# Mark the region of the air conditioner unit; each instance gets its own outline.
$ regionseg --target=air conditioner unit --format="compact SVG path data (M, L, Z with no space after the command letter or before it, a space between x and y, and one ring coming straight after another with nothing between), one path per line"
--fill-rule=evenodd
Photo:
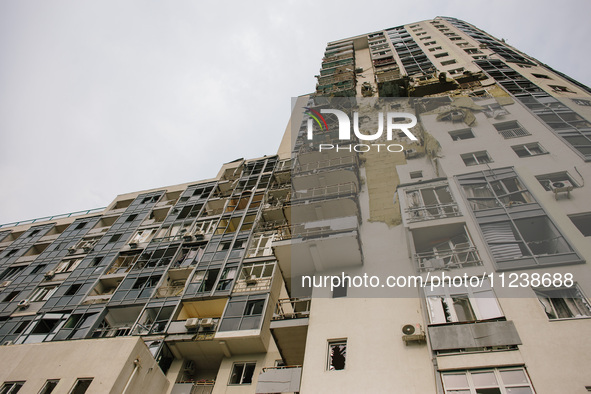
M573 189L573 185L570 181L566 180L560 180L562 181L558 181L550 182L550 188L554 193L571 191Z
M11 284L13 282L9 280L8 280L0 283L0 287L5 287Z
M201 322L200 326L203 328L210 328L214 327L215 323L214 319L212 318L205 318L201 320Z
M410 342L424 342L426 338L425 333L422 328L421 324L417 323L412 324L406 324L401 327L402 336L402 340L407 343Z
M86 244L82 246L82 248L85 253L89 253L91 250L92 252L93 246L89 244Z
M251 275L247 277L246 282L247 285L253 285L257 284L258 280L259 279L255 276L257 275Z
M195 241L195 236L194 236L191 234L185 234L187 235L183 235L183 240L186 242L190 242Z
M197 318L188 318L185 323L185 327L188 329L194 329L198 327L199 323L199 319Z
M18 307L22 309L29 307L30 303L30 300L28 299L23 299L18 303Z
M68 248L69 255L70 254L75 254L77 250L75 247L72 247Z
M48 272L44 275L46 279L51 279L55 276L56 272L55 270L52 270Z
M132 241L128 243L129 247L132 249L134 249L138 247L139 243L137 241L133 240Z

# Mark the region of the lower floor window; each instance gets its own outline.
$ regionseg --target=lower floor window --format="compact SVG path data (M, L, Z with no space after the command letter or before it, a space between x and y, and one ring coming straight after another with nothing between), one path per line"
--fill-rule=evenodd
M566 288L549 288L535 289L536 294L548 318L552 320L559 319L563 319L587 317L591 317L591 306L589 302L583 295L577 286Z
M86 393L87 390L93 380L93 378L80 378L79 380L78 378L74 386L70 392L70 394L82 394Z
M256 365L256 363L235 363L233 366L229 384L233 385L246 384L252 384L252 379Z
M492 369L447 372L441 374L446 394L504 394L508 393L515 394L533 394L534 392L531 384L524 368L496 368Z

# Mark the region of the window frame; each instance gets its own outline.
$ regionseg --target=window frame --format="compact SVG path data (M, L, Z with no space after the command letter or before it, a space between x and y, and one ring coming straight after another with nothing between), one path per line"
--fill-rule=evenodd
M69 392L69 394L85 394L88 389L88 388L92 383L94 379L95 378L77 378L76 381ZM84 391L77 391L79 390L77 386L78 384L82 382L87 382L85 381L89 381L88 385L84 388Z
M537 297L543 312L545 313L549 321L554 321L580 319L586 319L591 318L591 304L577 283L575 283L570 287L554 287L532 288ZM552 293L563 293L561 292L575 293L570 297L551 297ZM570 311L571 316L561 317L560 313L566 310ZM587 314L578 315L575 313L578 308L579 313L583 308ZM558 305L554 300L562 300L563 305ZM543 303L542 298L546 299L548 303ZM571 301L574 299L579 299L579 302ZM550 312L546 309L549 307L552 308ZM570 300L570 302L564 301L566 299ZM555 317L550 317L552 313ZM561 310L558 308L566 308Z
M550 153L538 142L532 142L530 143L520 144L511 146L512 150L516 153L519 158L523 158L537 156L546 154ZM521 154L517 151L525 152L528 154ZM537 153L534 149L538 150Z
M473 166L485 164L493 163L494 161L490 155L486 150L481 150L483 151L478 151L461 154L460 156L462 160L466 166ZM467 159L469 160L470 158L475 161L473 162L475 163L468 164ZM481 155L485 155L485 156L488 161L479 161L481 160L483 156Z
M338 371L346 369L347 349L347 338L342 338L340 339L329 339L327 342L327 353L326 366L326 370L330 372ZM333 348L338 346L345 346L342 352L343 356L343 364L342 368L337 368L332 366L333 362Z
M232 364L232 368L228 382L228 386L233 386L252 385L255 374L254 373L256 369L256 361L245 361L243 362L235 362ZM235 374L235 370L237 366L242 366L242 369L240 373L239 383L233 383L233 378ZM245 378L245 372L248 366L252 366L252 374L250 377L248 382L244 382Z

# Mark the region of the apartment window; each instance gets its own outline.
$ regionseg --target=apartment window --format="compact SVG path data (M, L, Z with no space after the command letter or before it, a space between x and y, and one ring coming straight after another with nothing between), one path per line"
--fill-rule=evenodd
M427 46L431 45L436 44L436 41L432 41L424 43L425 46Z
M160 196L153 196L149 197L145 197L141 200L140 204L154 203L158 201L159 197Z
M429 312L429 316L431 324L441 324L459 322L471 322L499 318L504 317L488 280L485 280L480 286L474 287L467 284L458 287L454 286L436 287L432 288L428 286L424 287Z
M529 394L533 394L534 392L524 368L499 368L449 372L441 373L444 389L446 394L467 394L471 393L494 394L508 393Z
M460 130L450 131L449 133L453 141L457 141L474 138L475 137L471 129L464 129Z
M562 92L575 93L567 87L566 86L554 85L549 85L549 86L553 91L558 92Z
M55 273L70 272L72 271L81 263L82 259L72 259L68 260L65 260L59 263L55 269Z
M552 191L558 187L565 187L572 186L573 188L580 187L572 178L567 171L553 173L540 175L536 176L536 178L544 188L547 191Z
M590 100L580 99L572 99L573 102L578 105L585 106L591 106L591 102Z
M79 230L85 227L88 222L81 222L73 229L75 230Z
M518 122L514 121L506 122L495 124L493 125L500 135L505 139L520 137L530 135L530 133L522 127Z
M569 218L582 234L586 237L591 236L591 212L586 213L572 215L569 215Z
M137 218L138 214L132 214L130 215L129 215L125 221L126 222L132 222Z
M39 393L40 394L49 394L53 392L59 381L58 379L54 380L47 380L45 384Z
M548 76L548 75L532 73L533 76L540 79L553 79Z
M37 266L31 271L31 274L36 274L43 271L46 268L47 264L41 264Z
M438 46L439 47L435 47L429 48L429 51L432 52L440 50L442 50L442 47Z
M82 394L86 393L87 390L93 380L93 378L81 378L76 380L76 382L69 394Z
M434 55L435 58L440 58L445 57L450 55L446 52L443 53L437 54Z
M5 382L0 389L0 394L11 394L18 393L20 389L21 389L25 382Z
M420 40L427 40L433 38L430 36L424 36L426 37L421 37Z
M346 282L342 283L339 286L335 287L334 287L333 291L332 298L339 298L346 297L347 295L347 293L348 287Z
M519 157L526 157L540 155L548 153L539 143L535 142L536 143L532 143L521 145L516 145L511 147Z
M20 292L21 291L12 291L1 301L4 302L9 302L13 301L17 297Z
M416 179L424 177L422 171L413 171L409 173L411 179Z
M116 242L121 238L122 234L116 234L112 236L108 241L108 243L112 243Z
M345 369L346 360L347 340L346 339L342 340L332 340L328 341L328 348L327 367L328 371L341 370Z
M266 295L262 295L239 296L232 297L227 304L219 331L251 330L260 328L263 317L265 311Z
M466 166L470 166L489 163L493 161L487 152L488 151L478 151L480 152L475 152L463 154L462 153L461 157L464 162Z
M37 230L33 230L28 236L28 238L31 238L37 235L40 231L41 230L35 229Z
M591 317L591 306L576 284L574 287L562 288L540 288L534 290L547 316L550 320L567 319L587 317Z
M74 295L79 291L82 286L82 284L74 284L70 286L64 294L66 296L70 296Z
M251 384L256 364L255 362L250 362L246 363L234 363L232 368L232 372L230 378L229 385L240 385Z
M441 65L443 66L452 65L450 64L455 64L456 62L456 60L454 59L450 59L452 60L449 60L441 62Z
M46 301L54 294L57 289L57 284L56 286L52 286L40 287L35 290L30 297L30 301L32 302L41 301Z

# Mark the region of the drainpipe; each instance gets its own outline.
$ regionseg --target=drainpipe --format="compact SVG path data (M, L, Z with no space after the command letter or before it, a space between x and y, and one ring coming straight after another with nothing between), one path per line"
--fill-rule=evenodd
M138 357L138 359L133 360L134 368L131 375L128 380L123 391L122 390L122 394L127 394L128 390L129 387L136 373L139 369L140 365L140 361Z

